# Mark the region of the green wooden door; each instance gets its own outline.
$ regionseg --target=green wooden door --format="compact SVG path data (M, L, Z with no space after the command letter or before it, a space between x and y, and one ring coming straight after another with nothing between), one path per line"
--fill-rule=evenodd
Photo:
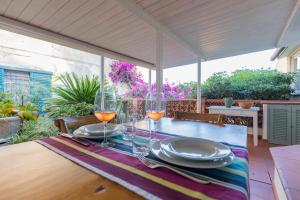
M292 112L292 106L290 105L269 105L268 114L269 117L268 122L268 139L270 143L287 145L291 144L292 138L292 127L291 129L292 123L292 115L291 110Z
M45 99L51 97L51 88L52 74L46 73L30 72L30 85L31 101L39 106L40 111L41 110L45 104Z
M292 108L292 144L300 144L300 105L293 105Z

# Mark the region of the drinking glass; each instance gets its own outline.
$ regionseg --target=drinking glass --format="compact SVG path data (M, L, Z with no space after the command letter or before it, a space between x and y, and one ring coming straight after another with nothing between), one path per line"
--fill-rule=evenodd
M135 131L132 137L132 146L133 154L136 155L141 155L145 156L149 155L150 150L151 134L150 132L146 131Z
M132 139L132 137L136 131L135 124L136 122L136 118L132 116L129 116L129 117L123 120L122 119L121 130L123 134L123 140L128 141Z
M95 108L95 112L94 113L97 118L98 119L103 122L103 130L104 138L102 143L101 144L102 147L107 147L112 145L108 142L107 137L107 123L115 118L116 115L117 103L115 92L108 88L104 88L102 93L101 88L97 91L94 104Z
M166 107L166 102L162 94L161 93L160 101L157 101L156 96L154 96L152 92L149 92L146 98L145 105L146 114L148 121L148 127L150 134L150 135L152 134L151 121L153 122L154 126L154 132L157 132L158 128L158 124L161 118L165 115ZM152 139L155 141L154 137L152 135Z

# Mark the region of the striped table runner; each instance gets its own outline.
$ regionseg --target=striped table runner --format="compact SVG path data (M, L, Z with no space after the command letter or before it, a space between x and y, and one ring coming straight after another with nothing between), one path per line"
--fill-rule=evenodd
M243 147L229 145L236 157L233 163L229 166L216 169L194 169L175 166L178 169L195 177L209 180L213 183L207 184L203 184L190 180L175 173L165 168L150 169L140 162L137 158L132 155L132 150L131 143L122 139L122 136L118 136L112 139L115 146L108 148L103 148L95 143L87 147L77 143L69 139L59 136L55 137L43 138L37 141L51 150L96 173L107 178L148 199L183 199L222 199L226 200L241 199L248 199L249 195L248 153L247 149ZM161 134L155 134L155 137L162 139L176 136ZM162 162L150 154L149 158ZM143 132L142 129L137 131Z

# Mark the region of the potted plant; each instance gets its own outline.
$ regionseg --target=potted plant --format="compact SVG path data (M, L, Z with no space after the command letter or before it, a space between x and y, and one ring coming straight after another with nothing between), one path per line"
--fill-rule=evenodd
M21 119L17 116L15 115L17 111L16 110L16 106L12 100L7 98L3 99L1 99L0 104L0 138L7 138L18 132L20 128L21 124Z
M234 101L232 97L225 97L224 99L224 103L226 108L230 108L234 103Z

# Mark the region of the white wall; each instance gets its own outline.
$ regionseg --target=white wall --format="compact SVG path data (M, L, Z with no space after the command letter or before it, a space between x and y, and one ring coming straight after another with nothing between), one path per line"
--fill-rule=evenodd
M100 56L58 45L40 40L9 32L0 29L0 65L6 65L16 67L27 68L50 71L55 75L57 75L66 72L74 72L81 75L89 75L87 76L96 75L100 76Z

